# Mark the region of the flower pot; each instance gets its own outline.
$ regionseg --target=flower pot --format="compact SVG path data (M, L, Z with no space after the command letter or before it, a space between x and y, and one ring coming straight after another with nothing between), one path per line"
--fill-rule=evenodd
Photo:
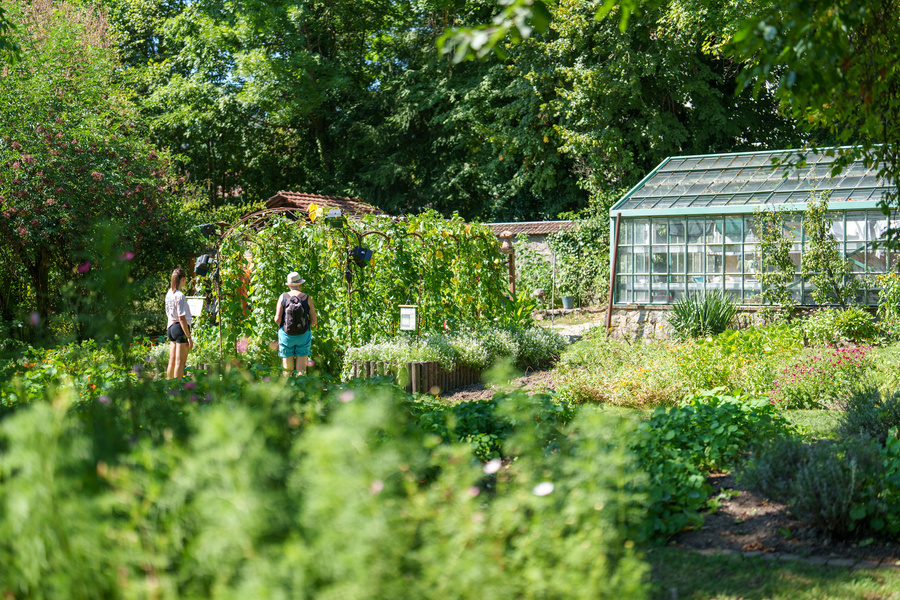
M575 303L575 296L562 296L562 301L563 309L570 310L574 309Z

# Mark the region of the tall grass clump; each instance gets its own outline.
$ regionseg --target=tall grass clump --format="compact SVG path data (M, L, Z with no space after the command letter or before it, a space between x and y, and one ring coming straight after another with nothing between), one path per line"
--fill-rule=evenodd
M883 392L874 386L865 386L857 389L853 392L842 406L844 410L840 413L838 432L844 437L870 437L884 444L890 432L900 427L900 391L888 392Z
M701 337L722 333L729 327L737 312L737 302L733 297L719 290L688 294L673 305L668 324L673 328L676 337L682 340Z

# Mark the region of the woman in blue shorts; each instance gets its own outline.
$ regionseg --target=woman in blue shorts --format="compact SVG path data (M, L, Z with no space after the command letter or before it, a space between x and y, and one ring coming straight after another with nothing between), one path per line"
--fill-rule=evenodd
M292 272L287 275L286 286L290 289L278 298L274 320L278 327L279 355L282 359L284 375L289 376L293 370L300 375L305 375L311 342L311 328L317 325L316 313L312 298L307 294L301 292L301 285L306 281L296 272Z

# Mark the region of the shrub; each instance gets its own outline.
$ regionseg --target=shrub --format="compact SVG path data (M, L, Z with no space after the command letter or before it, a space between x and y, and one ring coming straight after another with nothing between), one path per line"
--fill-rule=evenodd
M782 369L772 388L771 395L772 401L783 408L796 409L823 408L848 397L870 369L871 363L869 359L870 347L847 348L849 349L809 350L801 353L795 361Z
M878 340L880 336L880 331L871 314L865 309L859 306L852 306L844 309L829 308L818 310L811 315L802 320L802 328L805 335L812 343L820 345L833 345L841 342L864 343L870 343Z
M418 342L407 336L347 349L341 377L347 380L352 368L352 361L374 360L387 362L396 367L409 362L438 361L448 370L458 363L478 369L485 369L504 359L510 359L521 368L546 366L556 361L567 343L561 335L549 329L536 327L511 329L495 327L486 328L447 335L434 334L423 336Z
M884 444L890 432L900 426L900 391L883 394L877 387L871 386L859 387L851 394L842 407L838 428L839 433L843 436L870 437Z
M664 538L690 525L699 526L703 519L700 513L712 489L706 481L705 471L732 467L737 464L763 440L791 431L790 426L765 399L726 396L713 392L697 395L675 408L656 410L649 420L640 426L638 434L631 443L639 464L649 474L649 485L646 491L650 501L650 513L641 527L641 537L648 539Z
M568 345L563 336L551 329L543 327L533 327L529 328L513 330L519 351L515 359L516 364L523 368L539 368L548 366L558 361L562 353Z
M897 533L900 529L900 492L897 475L900 471L900 443L890 435L884 448L871 439L851 438L838 442L824 441L806 443L795 437L779 439L768 445L739 472L739 480L768 497L789 504L798 517L840 538L859 531Z
M728 330L716 336L681 343L633 342L588 336L565 350L556 369L557 391L572 402L604 402L622 406L638 407L659 404L673 404L684 396L719 387L729 390L739 390L756 395L765 395L771 391L780 367L797 349L802 348L802 339L799 329L784 325L772 325L748 330Z
M677 338L686 339L718 334L726 330L737 313L737 306L735 298L719 290L693 294L688 294L673 305L669 320L669 324L674 331Z
M565 350L555 371L556 391L562 397L573 403L600 402L629 407L641 407L673 403L683 395L682 383L677 375L676 350L675 346L652 342L632 342L608 339L603 335L581 340Z
M243 374L232 372L170 387L166 382L137 381L131 390L114 390L108 403L82 402L72 411L65 396L19 410L0 423L0 587L13 597L119 597L196 598L223 597L354 597L402 599L457 598L645 598L646 567L637 555L626 525L642 522L641 474L635 471L622 442L620 422L600 414L586 415L565 426L572 414L548 398L514 394L497 399L492 413L460 414L451 431L485 431L505 423L504 454L516 460L484 464L472 458L472 447L421 427L427 406L416 416L408 395L379 383L343 386L316 376L269 384L250 381ZM179 410L148 410L151 427L123 427L129 393L146 393Z

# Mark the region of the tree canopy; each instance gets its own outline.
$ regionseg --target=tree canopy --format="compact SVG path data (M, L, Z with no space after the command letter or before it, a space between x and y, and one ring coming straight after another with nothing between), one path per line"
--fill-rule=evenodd
M41 318L60 305L62 283L82 276L104 259L98 255L94 237L96 224L113 222L126 242L121 259L131 261L135 277L169 267L177 255L190 249L184 247L181 230L173 225L178 216L173 203L180 182L166 154L147 143L134 107L127 101L125 91L111 80L116 68L114 55L106 42L104 16L99 12L44 0L36 0L26 5L11 6L11 14L16 21L15 40L22 48L22 60L7 66L0 80L0 246L4 266L0 278L0 316L6 321L26 306L36 307Z
M587 206L590 191L631 185L667 155L797 145L802 138L793 121L781 114L771 94L737 94L737 65L715 49L719 26L735 31L737 16L725 12L709 23L691 18L684 2L668 1L649 8L623 33L614 22L593 20L600 3L592 0L507 1L477 0L292 0L261 4L255 0L180 2L165 0L105 0L126 80L155 141L179 155L181 169L195 181L204 182L212 206L236 192L251 200L265 199L281 189L359 197L390 212L417 212L431 208L448 215L457 210L466 219L503 220L542 219ZM445 49L459 48L454 31L489 37L504 56L459 63L436 49L443 35ZM519 45L493 35L507 26L517 32Z

